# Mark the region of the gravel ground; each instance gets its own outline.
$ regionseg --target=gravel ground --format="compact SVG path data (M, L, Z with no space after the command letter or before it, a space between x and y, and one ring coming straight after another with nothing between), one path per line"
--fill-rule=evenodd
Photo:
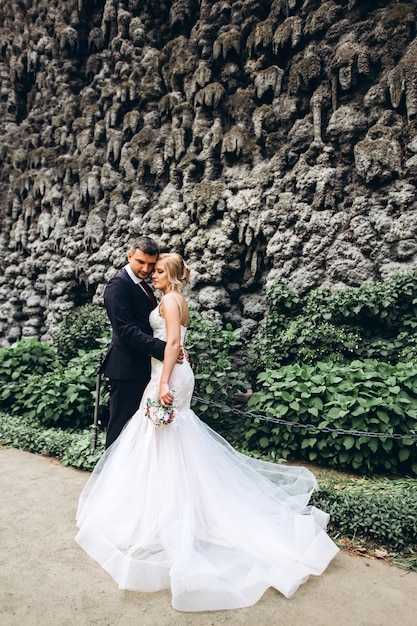
M254 607L237 610L196 613L179 613L170 606L170 592L144 593L120 591L109 575L84 553L74 540L76 529L74 519L78 496L88 477L86 473L60 465L56 460L13 449L0 448L0 491L2 498L0 513L0 626L134 626L208 626L227 625L335 626L414 626L417 622L417 572L409 573L380 561L361 558L342 553L338 554L321 577L311 577L289 601L273 589L268 590Z

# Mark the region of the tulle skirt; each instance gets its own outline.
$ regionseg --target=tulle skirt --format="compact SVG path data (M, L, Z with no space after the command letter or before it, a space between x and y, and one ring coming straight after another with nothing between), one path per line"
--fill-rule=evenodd
M105 453L94 470L81 494L77 514L78 533L75 540L115 579L121 589L151 592L171 588L173 608L182 611L202 611L239 608L255 604L268 587L273 587L289 598L311 574L320 575L339 550L325 532L328 515L307 504L317 484L313 474L308 469L260 461L238 453L221 437L200 420L190 408L179 409L172 424L156 427L145 416L145 394L143 402L118 439Z

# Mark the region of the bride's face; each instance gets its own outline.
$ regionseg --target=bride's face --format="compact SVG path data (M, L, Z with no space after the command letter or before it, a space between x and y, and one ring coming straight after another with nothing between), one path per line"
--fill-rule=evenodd
M169 284L168 276L165 263L161 260L157 260L154 271L152 275L152 281L154 285L155 289L161 290L165 293L168 290Z

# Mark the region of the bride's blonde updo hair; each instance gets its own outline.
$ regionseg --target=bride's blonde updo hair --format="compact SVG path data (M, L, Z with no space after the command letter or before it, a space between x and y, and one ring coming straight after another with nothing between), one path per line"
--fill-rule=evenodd
M190 273L190 267L185 262L180 254L176 253L161 253L158 258L158 260L162 260L165 265L171 290L184 288L189 281Z

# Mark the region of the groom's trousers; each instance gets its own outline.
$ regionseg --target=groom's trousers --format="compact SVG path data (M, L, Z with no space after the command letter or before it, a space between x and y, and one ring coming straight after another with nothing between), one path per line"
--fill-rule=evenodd
M126 424L137 410L139 406L143 393L148 382L147 380L122 380L110 379L110 383L111 387L109 405L109 419L105 447L108 448L117 438Z

